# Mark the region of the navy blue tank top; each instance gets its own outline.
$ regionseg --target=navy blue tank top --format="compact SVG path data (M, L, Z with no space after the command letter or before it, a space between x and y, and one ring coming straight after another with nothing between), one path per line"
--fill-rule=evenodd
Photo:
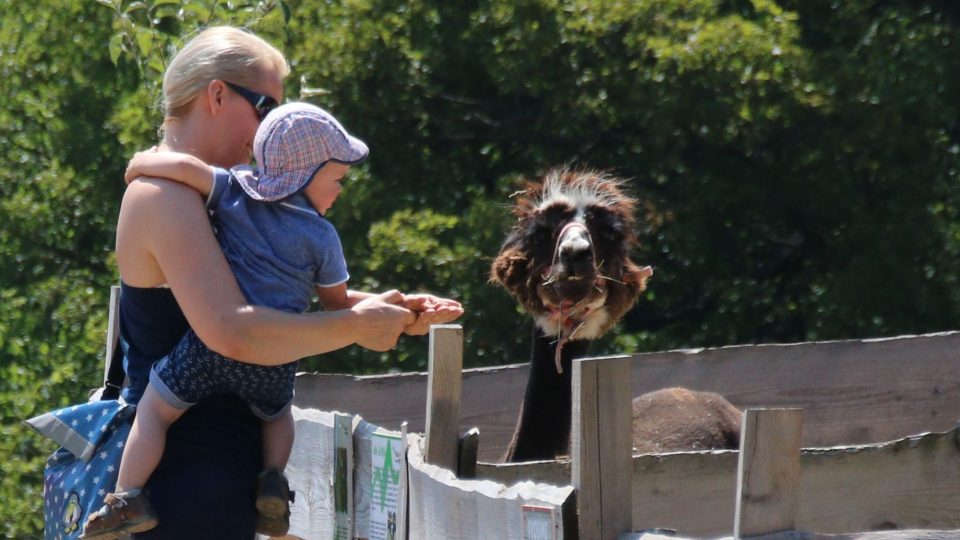
M123 398L130 403L138 402L148 383L150 370L153 364L172 350L189 328L187 321L170 288L149 288L131 287L121 281L120 312L120 334L125 346L124 367L130 384L123 391Z

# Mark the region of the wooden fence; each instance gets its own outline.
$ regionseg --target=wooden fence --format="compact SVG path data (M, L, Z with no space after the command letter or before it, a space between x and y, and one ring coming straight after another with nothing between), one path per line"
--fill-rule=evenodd
M478 463L475 474L489 483L455 478L453 470L464 470L463 454L454 437L477 418L496 418L503 410L495 393L485 397L493 414L470 413L468 394L486 389L509 373L524 379L526 370L515 368L466 371L457 385L459 326L439 328L447 337L431 334L431 372L425 375L349 378L369 396L373 385L394 413L426 378L419 409L429 428L423 448L446 447L433 458L446 466L433 466L416 451L411 451L411 471L421 468L437 494L425 498L411 489L410 515L433 516L428 528L411 520L411 538L525 538L515 500L507 504L515 518L479 519L477 493L495 497L525 482L535 482L532 494L575 486L576 501L559 496L547 503L555 529L551 538L619 539L657 537L629 531L668 529L696 537L755 537L779 532L781 538L823 538L825 534L847 534L843 538L880 538L856 531L896 528L944 529L935 533L916 532L886 533L889 538L960 538L959 534L944 531L960 527L960 440L954 428L960 407L955 407L958 370L942 369L956 356L957 334L786 346L741 347L580 360L574 363L574 418L570 461L511 464ZM718 373L748 365L747 361L760 362L764 369L739 370L746 389L726 395L749 395L759 380L778 380L781 388L761 393L776 406L746 410L741 451L687 452L630 457L630 400L635 391L637 365L669 386L682 383L677 377L697 380L697 372L713 373L712 385L695 388L716 391L734 379ZM924 427L948 425L945 431L914 435L890 442L800 450L805 440L825 440L815 429L867 438L897 430L919 433L895 413L903 413ZM297 402L308 403L315 397L311 390L329 382L329 376L300 376ZM839 376L820 376L820 392L813 391L815 378L798 365L824 369L828 361ZM881 381L873 362L905 377L902 365L909 365L909 378ZM510 523L513 528L479 531L473 523ZM851 425L840 430L835 407L847 412ZM853 385L855 371L843 362L853 362L869 372ZM891 415L879 420L873 408ZM760 361L758 352L777 353ZM765 373L773 365L780 377ZM443 503L427 511L423 505ZM904 406L907 399L922 401Z
M720 393L741 409L763 407L804 409L803 448L878 443L924 432L942 432L952 429L960 411L960 332L878 339L774 345L733 346L713 349L684 350L631 355L632 395L674 386ZM424 431L427 373L358 377L342 375L303 374L298 378L296 401L302 407L349 410L379 425L398 430L401 421L409 421L411 431ZM460 428L478 427L481 434L479 453L481 461L496 462L502 457L515 427L528 373L526 363L501 367L463 370L460 408Z

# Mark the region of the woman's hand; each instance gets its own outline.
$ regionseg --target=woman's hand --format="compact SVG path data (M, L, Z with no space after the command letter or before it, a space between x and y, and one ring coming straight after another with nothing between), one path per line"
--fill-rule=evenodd
M417 316L404 305L405 301L404 296L399 291L395 290L372 296L361 301L352 307L351 311L359 318L359 324L355 326L357 333L355 343L370 350L381 352L390 350L395 347L400 335L407 327L416 324Z
M416 320L404 328L403 333L410 335L422 335L427 333L431 325L449 323L459 318L463 313L463 308L459 302L429 294L408 294L403 297L403 306L413 312L416 316Z

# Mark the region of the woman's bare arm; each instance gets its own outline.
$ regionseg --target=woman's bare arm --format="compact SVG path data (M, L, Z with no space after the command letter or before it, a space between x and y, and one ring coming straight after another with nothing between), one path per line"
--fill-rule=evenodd
M341 348L354 343L375 350L387 350L393 347L404 327L415 320L414 314L398 305L404 297L395 291L367 299L347 310L297 315L247 304L212 232L202 200L197 192L183 185L156 179L142 179L130 183L122 201L117 234L117 256L122 278L130 286L148 287L168 284L191 326L206 346L228 357L257 364L275 365Z

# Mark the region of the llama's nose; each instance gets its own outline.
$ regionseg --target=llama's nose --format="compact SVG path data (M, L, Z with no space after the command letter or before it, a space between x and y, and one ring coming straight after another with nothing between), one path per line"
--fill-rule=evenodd
M594 269L594 258L589 236L585 228L579 227L567 229L558 246L558 258L564 274L568 277L577 277L592 276Z

